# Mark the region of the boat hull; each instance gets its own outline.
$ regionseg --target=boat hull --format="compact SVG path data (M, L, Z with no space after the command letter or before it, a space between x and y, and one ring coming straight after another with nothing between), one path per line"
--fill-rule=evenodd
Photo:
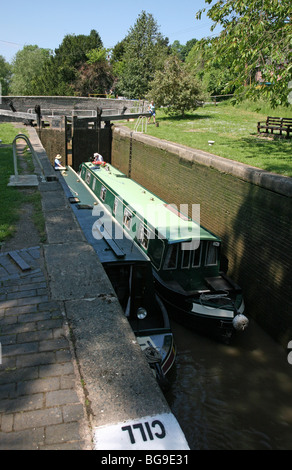
M157 293L163 302L171 319L191 330L197 333L205 335L226 343L229 343L231 339L239 329L244 330L248 324L247 318L243 315L244 309L244 301L240 295L240 303L239 308L235 311L231 305L228 307L213 307L191 296L183 295L166 288L166 287L155 278L155 288ZM242 328L236 328L236 318L242 318Z
M224 339L224 341L232 336L236 329L244 330L249 322L246 317L235 320L237 313L243 313L243 302L239 302L241 296L239 287L220 272L221 239L206 229L172 205L168 204L110 165L96 169L91 163L83 163L81 170L81 177L85 183L96 195L100 202L104 202L109 208L110 212L121 227L150 260L156 284L156 291L167 307L169 315L176 320L197 331Z
M147 256L137 247L133 245L132 240L127 236L120 237L115 235L120 233L112 216L105 211L101 202L96 206L96 197L82 181L72 168L68 167L61 182L74 214L87 240L96 252L111 283L122 308L145 355L153 372L162 388L166 387L166 375L175 363L176 350L167 312L163 303L156 295L154 290L151 263ZM139 306L145 307L149 314L145 320L137 320L135 313ZM111 226L111 236L107 236L104 226L99 224L100 213L103 213L103 220L105 228ZM131 307L126 315L127 306Z

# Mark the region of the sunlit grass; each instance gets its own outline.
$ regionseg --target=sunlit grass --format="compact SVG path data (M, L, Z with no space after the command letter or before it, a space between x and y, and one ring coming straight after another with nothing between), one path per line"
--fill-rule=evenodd
M201 150L229 159L237 161L272 172L292 177L292 139L266 137L257 135L257 121L265 121L267 115L286 117L292 117L291 111L286 108L271 110L266 106L259 110L259 104L244 103L234 106L227 102L215 105L210 104L198 109L184 117L169 117L163 110L159 109L156 114L156 119L159 124L159 128L152 123L147 125L147 134L153 136ZM127 126L134 129L135 122L126 122ZM214 141L214 145L209 145L209 141Z
M34 222L39 231L42 240L45 240L44 227L44 220L41 205L41 197L39 191L36 190L24 191L14 187L7 187L10 177L14 172L12 142L17 134L25 132L19 129L14 128L11 124L3 123L0 126L0 138L3 144L10 146L0 148L0 243L14 234L21 211L22 204L29 203L34 206ZM30 170L33 168L32 159L29 152L25 152L24 157Z

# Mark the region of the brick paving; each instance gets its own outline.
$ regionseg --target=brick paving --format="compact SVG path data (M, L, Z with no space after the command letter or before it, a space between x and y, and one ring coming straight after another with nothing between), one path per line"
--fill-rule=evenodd
M90 436L80 380L75 362L65 317L62 312L62 302L51 301L41 247L33 247L16 251L30 269L24 270L9 256L9 252L0 253L0 350L1 354L0 359L0 450L86 450L90 448Z

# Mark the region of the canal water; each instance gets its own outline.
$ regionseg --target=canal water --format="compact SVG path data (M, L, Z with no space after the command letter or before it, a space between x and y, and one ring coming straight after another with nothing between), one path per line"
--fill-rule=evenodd
M191 449L200 450L292 450L292 366L288 362L288 353L258 326L255 322L251 321L248 329L233 340L232 345L225 345L197 334L172 321L172 326L177 348L177 357L176 364L169 377L171 384L170 389L165 395L171 409L178 420Z

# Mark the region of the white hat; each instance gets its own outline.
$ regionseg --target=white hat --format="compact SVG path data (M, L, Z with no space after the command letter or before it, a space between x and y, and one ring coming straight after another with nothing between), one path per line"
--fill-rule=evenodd
M56 157L58 159L62 159L61 155L58 154Z

